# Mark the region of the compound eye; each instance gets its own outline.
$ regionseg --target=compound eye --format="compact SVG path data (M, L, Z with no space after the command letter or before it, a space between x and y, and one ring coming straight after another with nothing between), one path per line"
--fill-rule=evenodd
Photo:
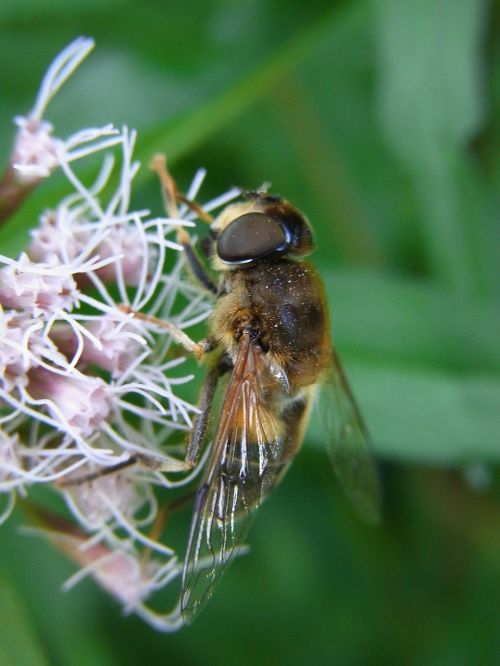
M257 212L242 215L231 222L221 233L217 242L217 254L222 261L229 264L245 264L265 257L271 254L283 252L289 247L290 235L285 227L277 219L266 214Z

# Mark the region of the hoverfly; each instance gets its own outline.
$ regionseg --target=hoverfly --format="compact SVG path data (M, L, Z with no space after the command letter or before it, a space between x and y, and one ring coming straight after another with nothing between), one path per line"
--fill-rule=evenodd
M228 205L216 219L211 221L210 235L203 249L211 264L212 275L207 271L185 232L179 233L190 272L202 287L212 292L215 300L209 322L207 339L195 346L199 355L207 356L209 369L198 403L200 411L191 431L186 458L188 464L194 464L206 439L210 448L203 476L196 495L182 578L181 606L184 620L190 623L209 599L220 576L244 542L255 511L281 479L301 445L315 397L322 393L323 436L341 482L360 512L371 522L377 521L379 502L379 483L370 451L370 439L331 341L328 308L321 279L311 264L303 258L313 250L312 229L305 216L283 198L260 192L243 194L241 202ZM218 382L223 376L227 380L219 414L212 436L208 432L212 406ZM178 192L168 172L161 165L154 167L161 177L166 195L188 203Z

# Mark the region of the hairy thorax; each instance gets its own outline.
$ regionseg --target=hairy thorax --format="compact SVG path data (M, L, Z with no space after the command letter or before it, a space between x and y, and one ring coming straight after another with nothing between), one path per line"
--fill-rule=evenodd
M230 353L236 349L238 341L243 333L250 332L261 348L271 366L281 368L285 372L292 391L315 383L328 361L330 352L329 323L326 302L321 283L313 267L309 263L283 259L278 261L261 262L250 267L232 270L227 273L224 283L224 293L215 306L210 322L212 336Z

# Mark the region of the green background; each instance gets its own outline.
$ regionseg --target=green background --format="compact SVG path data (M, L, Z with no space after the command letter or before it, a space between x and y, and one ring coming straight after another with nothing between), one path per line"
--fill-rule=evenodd
M13 136L12 115L29 111L45 68L60 49L79 34L94 36L98 45L46 114L62 136L87 126L125 123L139 130L138 156L145 165L153 152L166 151L182 188L199 165L209 168L204 199L235 184L254 189L266 181L306 212L314 225L318 248L315 261L325 278L330 299L335 340L375 441L384 487L384 522L375 530L361 525L337 487L314 425L286 480L260 511L250 537L251 553L234 564L196 624L174 635L159 635L135 618L122 618L119 607L88 580L66 595L59 586L75 569L42 541L20 535L16 526L26 520L20 510L0 531L0 664L269 664L427 665L498 664L500 652L500 487L495 465L500 461L499 229L498 222L500 61L497 6L484 0L400 0L287 2L283 0L199 1L1 0L0 9L0 150L6 164ZM0 232L0 252L16 254L44 206L56 203L66 189L57 174L34 193L21 211ZM156 181L144 167L139 176L134 204L162 212Z

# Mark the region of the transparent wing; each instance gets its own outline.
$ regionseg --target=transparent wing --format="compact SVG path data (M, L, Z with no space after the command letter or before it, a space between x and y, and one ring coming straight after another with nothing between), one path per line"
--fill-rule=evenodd
M332 367L322 391L320 408L325 421L326 443L339 481L361 515L366 521L375 524L380 520L381 495L379 478L373 457L371 438L362 418L337 354L332 350Z
M209 599L220 576L244 542L255 510L272 489L283 466L283 440L276 420L266 406L266 398L262 386L263 379L268 382L270 377L262 359L260 350L253 345L248 335L241 338L238 355L224 396L221 414L216 430L205 477L197 493L183 573L181 606L185 621L190 622Z

